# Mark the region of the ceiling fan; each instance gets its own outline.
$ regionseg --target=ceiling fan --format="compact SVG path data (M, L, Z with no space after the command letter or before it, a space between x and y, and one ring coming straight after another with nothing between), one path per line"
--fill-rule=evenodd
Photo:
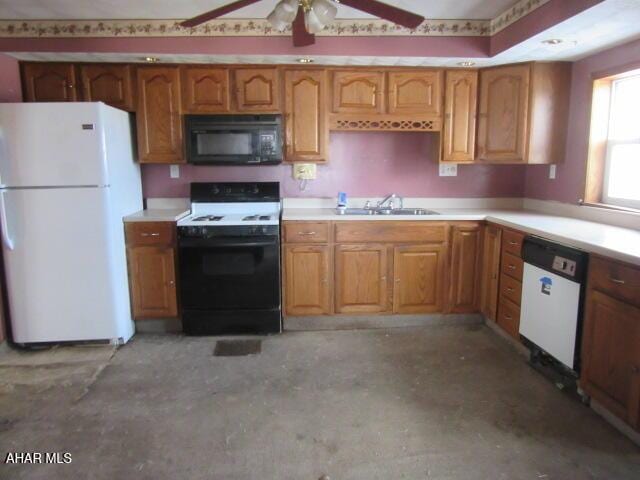
M293 40L294 46L307 46L315 43L315 35L335 19L338 3L357 9L401 26L413 29L420 25L424 21L424 17L376 0L280 0L274 9L267 18L274 28L283 32L288 26L292 24ZM255 3L262 0L237 0L229 4L204 13L181 23L183 27L193 27Z

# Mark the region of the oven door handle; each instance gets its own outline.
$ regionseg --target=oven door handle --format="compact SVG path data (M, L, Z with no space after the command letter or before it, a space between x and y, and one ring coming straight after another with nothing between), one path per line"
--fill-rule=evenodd
M200 248L205 247L209 248L224 247L260 247L277 246L277 237L273 239L258 241L246 241L246 239L226 239L222 240L218 239L202 239L196 238L180 239L179 246L182 248Z

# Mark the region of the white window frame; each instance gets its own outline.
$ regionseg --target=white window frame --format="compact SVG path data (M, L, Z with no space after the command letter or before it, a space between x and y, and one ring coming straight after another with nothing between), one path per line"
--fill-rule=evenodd
M624 199L617 197L610 197L608 193L611 155L614 147L620 145L640 145L640 136L633 139L619 140L609 138L608 133L606 143L606 149L604 171L602 190L602 199L603 203L627 208L640 209L640 200L628 199ZM612 81L611 90L611 94L609 118L609 128L612 124L613 120L613 107L617 84L620 81L630 78L626 76ZM640 190L640 178L637 186ZM636 74L635 76L640 77L640 74Z

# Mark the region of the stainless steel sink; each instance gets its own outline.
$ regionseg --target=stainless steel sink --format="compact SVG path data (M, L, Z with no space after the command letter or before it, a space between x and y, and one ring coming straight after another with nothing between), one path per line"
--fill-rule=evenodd
M415 216L430 215L438 215L438 212L421 208L405 208L389 209L367 208L337 208L336 213L340 215L411 215Z

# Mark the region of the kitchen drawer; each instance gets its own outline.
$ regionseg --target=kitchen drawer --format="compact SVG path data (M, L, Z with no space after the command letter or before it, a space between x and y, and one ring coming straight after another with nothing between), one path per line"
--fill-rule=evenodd
M515 338L519 338L520 307L504 297L501 297L499 302L498 315L496 323L508 333Z
M523 278L523 265L524 263L522 259L511 254L506 251L502 253L501 260L501 269L502 273L511 277L521 282Z
M447 225L440 223L400 221L359 221L357 222L336 222L335 227L335 238L337 243L407 243L445 243L447 238Z
M131 246L154 245L171 245L175 244L176 226L175 222L127 222L125 226L126 243Z
M523 233L511 230L505 229L503 230L502 251L506 252L521 258L521 254L522 244L525 236Z
M589 288L601 291L621 300L640 306L640 269L621 263L609 260L592 255L589 268Z
M329 239L329 222L284 222L284 243L328 243Z
M522 287L522 283L503 273L501 276L500 285L500 295L508 299L519 306L521 303Z

